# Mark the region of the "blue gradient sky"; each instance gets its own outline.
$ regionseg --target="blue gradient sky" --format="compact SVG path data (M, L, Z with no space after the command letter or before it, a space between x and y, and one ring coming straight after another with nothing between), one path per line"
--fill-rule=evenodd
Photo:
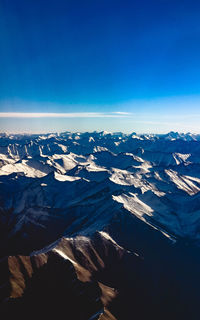
M165 132L170 130L200 132L200 1L179 0L140 0L136 1L108 0L56 0L0 0L0 131L37 132L70 130L75 131L106 130L110 131ZM16 116L17 112L24 113L57 113L52 118L39 115ZM129 114L121 114L115 112L126 112ZM66 113L62 117L59 113Z

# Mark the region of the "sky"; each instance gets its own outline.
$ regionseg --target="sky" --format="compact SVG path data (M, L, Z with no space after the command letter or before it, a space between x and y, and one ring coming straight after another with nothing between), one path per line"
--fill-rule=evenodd
M189 132L200 132L200 0L85 0L0 0L0 132L27 132L32 133L63 131L89 131L100 130L146 133L159 133L171 131Z

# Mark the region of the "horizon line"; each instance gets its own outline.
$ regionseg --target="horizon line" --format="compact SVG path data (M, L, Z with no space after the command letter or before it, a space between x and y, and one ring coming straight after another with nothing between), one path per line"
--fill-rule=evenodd
M79 134L90 133L88 134L97 133L104 133L102 132L109 134L117 134L122 133L120 134L130 135L132 134L140 136L143 135L164 135L172 133L185 134L183 135L189 134L196 135L200 135L200 131L198 134L198 132L182 131L174 131L174 130L163 132L144 132L138 133L135 131L131 131L130 133L121 131L113 131L101 130L85 131L79 130L81 131L56 131L36 132L17 132L1 131L0 129L0 134L17 135L43 135L58 134L58 135L66 133L71 134Z

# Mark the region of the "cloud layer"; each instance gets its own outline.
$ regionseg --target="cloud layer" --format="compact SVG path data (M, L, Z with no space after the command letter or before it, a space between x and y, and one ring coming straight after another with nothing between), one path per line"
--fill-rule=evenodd
M131 114L125 112L121 112L103 113L90 112L70 113L30 113L12 112L0 112L0 118L106 118L117 118L126 117Z

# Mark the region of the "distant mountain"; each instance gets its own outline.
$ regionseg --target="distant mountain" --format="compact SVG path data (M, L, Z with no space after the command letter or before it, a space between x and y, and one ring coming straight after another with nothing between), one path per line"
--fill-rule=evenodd
M73 315L69 319L92 320L99 319L103 320L110 319L126 320L138 318L161 319L199 319L198 308L200 278L199 274L200 250L200 135L172 132L161 135L138 135L134 132L129 135L118 133L102 132L73 133L67 132L57 134L35 135L18 135L0 134L0 254L1 258L0 295L2 299L2 312L8 317L15 313L25 319L28 309L34 310L35 317L43 318L47 314L62 313L65 308Z

